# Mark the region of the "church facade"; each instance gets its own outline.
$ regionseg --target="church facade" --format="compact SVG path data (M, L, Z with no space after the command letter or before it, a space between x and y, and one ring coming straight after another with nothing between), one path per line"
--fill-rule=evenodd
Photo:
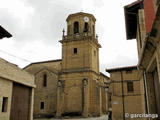
M105 83L110 79L99 71L99 49L101 46L98 42L98 38L95 33L95 24L96 20L94 16L91 14L80 12L79 13L71 14L66 18L67 24L67 33L63 32L62 40L58 41L62 44L62 59L42 62L32 63L23 69L36 76L35 77L35 83L37 87L35 90L34 111L34 117L49 116L55 116L59 117L69 115L81 115L85 117L92 116L99 116L108 112L108 103L107 92L105 92L105 87L106 87Z

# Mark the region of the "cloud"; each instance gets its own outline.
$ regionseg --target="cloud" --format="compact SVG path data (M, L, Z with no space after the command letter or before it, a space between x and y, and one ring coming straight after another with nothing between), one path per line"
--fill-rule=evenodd
M64 28L65 24L65 20L68 14L74 12L72 11L76 11L80 10L81 2L81 0L78 1L72 0L70 2L63 0L46 0L48 1L42 0L16 0L15 3L10 0L6 0L8 1L7 3L13 4L7 7L6 3L5 1L0 7L4 6L1 12L0 13L1 14L0 21L2 25L7 26L7 29L12 33L15 38L15 42L18 42L19 45L20 43L24 45L25 42L31 42L37 40L41 41L45 41L45 43L49 45L57 43L58 40L61 39L62 33L62 29Z
M63 0L6 0L0 3L0 9L1 7L0 15L1 13L0 20L0 24L5 28L13 35L12 39L13 41L11 45L7 46L8 41L0 42L1 49L16 55L20 57L28 59L30 61L40 61L50 59L54 59L61 58L61 45L58 41L62 38L62 29L65 28L66 30L66 19L68 15L74 13L78 12L82 10L85 12L93 14L97 18L96 27L96 31L99 36L99 41L102 46L100 50L100 70L105 73L104 69L110 67L115 67L136 64L137 60L136 41L127 41L125 37L125 33L124 16L123 6L135 0L116 1L96 0L71 0L69 1ZM22 65L24 62L16 62L14 63ZM9 50L7 49L9 46Z

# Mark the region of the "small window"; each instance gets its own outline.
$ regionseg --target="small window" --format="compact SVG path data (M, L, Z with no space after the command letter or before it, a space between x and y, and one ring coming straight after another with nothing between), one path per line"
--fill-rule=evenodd
M84 32L88 32L88 23L86 22L85 21Z
M3 97L2 106L2 112L7 112L8 101L8 97Z
M129 92L133 92L134 90L133 82L132 81L128 81L130 82L127 82L127 91Z
M74 48L74 54L77 54L77 48Z
M44 102L41 102L40 105L40 109L44 109Z
M43 77L43 87L46 87L47 85L47 74L44 74Z

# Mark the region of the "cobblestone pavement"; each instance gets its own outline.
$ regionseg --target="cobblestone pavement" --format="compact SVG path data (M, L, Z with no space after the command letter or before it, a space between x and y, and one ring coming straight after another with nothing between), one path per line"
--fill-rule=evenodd
M36 120L108 120L108 119L107 115L103 115L105 116L91 118L75 118L61 119L50 118L48 119L33 119Z

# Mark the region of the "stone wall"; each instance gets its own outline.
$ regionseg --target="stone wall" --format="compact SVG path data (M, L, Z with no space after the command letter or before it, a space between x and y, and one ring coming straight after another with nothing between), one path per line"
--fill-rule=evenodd
M34 117L48 117L55 116L57 109L57 85L59 78L59 72L61 69L61 60L54 60L52 61L47 61L43 62L33 63L26 67L24 69L28 72L34 75L35 77L35 81L36 87L34 95L35 99L34 100ZM47 76L46 81L46 86L44 86L44 74ZM42 110L41 106L41 102L45 103L44 104L44 108Z
M112 116L113 120L123 120L123 115L124 113L135 114L141 114L145 113L145 107L144 92L144 88L141 86L144 86L143 79L140 79L138 74L139 74L140 71L138 70L132 70L128 71L122 70L122 71L120 70L116 72L111 72L111 76L110 77L113 82L111 85L112 99ZM133 92L128 92L127 87L127 83L128 81L132 81L133 83ZM122 90L122 83L123 85L123 93ZM123 103L124 100L124 105ZM138 118L136 119L138 120Z
M2 107L3 96L4 97L8 97L8 101L7 110L6 112L2 112L1 109L0 109L0 119L3 120L9 120L10 116L11 103L12 95L12 81L10 81L0 77L0 108L3 108Z
M34 80L34 76L21 69L17 66L6 61L2 59L0 59L0 76L9 80L11 80L15 82L17 82L23 84L27 86L30 86L35 87Z
M29 117L28 115L29 120L32 120L33 114L33 93L35 85L34 82L34 76L21 69L17 66L4 60L0 58L0 108L2 108L2 103L3 97L8 97L7 106L7 111L5 112L0 111L0 119L7 120L11 119L10 118L10 112L12 101L13 82L14 83L16 83L24 85L28 87L32 88L32 89L29 101L30 102L29 113Z

